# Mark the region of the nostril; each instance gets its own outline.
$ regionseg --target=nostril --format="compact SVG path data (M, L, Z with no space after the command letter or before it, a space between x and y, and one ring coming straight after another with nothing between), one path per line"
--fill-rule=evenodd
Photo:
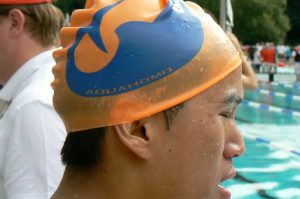
M237 158L237 157L241 156L242 152L241 154L237 154L233 156L233 158Z

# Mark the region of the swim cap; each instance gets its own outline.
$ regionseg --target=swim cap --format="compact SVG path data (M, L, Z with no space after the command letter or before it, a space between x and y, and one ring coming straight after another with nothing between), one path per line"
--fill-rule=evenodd
M52 3L52 0L1 0L0 3L0 5L20 5L31 4L46 3Z
M54 57L57 63L53 69L55 80L51 83L54 90L54 104L55 108L63 120L68 132L83 130L132 122L157 113L183 102L202 92L221 80L239 66L241 62L238 52L221 28L196 4L179 0L87 0L85 9L76 11L72 14L71 26L61 29L61 41L63 48L54 52Z

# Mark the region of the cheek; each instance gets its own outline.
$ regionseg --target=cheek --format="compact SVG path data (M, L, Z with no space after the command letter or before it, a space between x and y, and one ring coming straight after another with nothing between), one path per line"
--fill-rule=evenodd
M216 187L220 175L219 170L223 159L224 139L224 126L217 117L212 115L213 114L208 114L205 118L194 121L194 125L186 126L181 129L182 131L181 136L177 138L180 139L182 144L180 148L176 148L175 152L181 154L181 158L178 160L177 165L183 163L180 168L182 170L177 172L182 174L185 180L185 184L191 188L188 189L191 189L199 194L211 194ZM198 187L202 187L201 191Z
M217 115L210 113L202 114L201 118L193 117L185 121L182 126L177 126L175 133L172 133L175 139L182 141L182 148L191 153L197 153L215 156L217 154L221 154L224 145L225 133L226 127L223 120Z
M223 154L225 142L225 127L223 121L219 117L212 114L207 114L205 121L198 126L197 136L195 136L195 146L198 147L198 158L201 162L201 167L207 171L207 176L215 176L215 172L219 170L218 169L223 159Z
M224 146L224 142L226 127L224 123L220 117L210 113L207 115L206 119L202 119L204 120L198 124L200 124L198 127L200 136L201 136L203 143L206 147L207 149L212 151L212 153L217 152Z
M200 140L201 138L201 143L202 147L201 148L202 153L206 154L206 156L201 158L203 158L203 162L202 162L207 168L211 167L216 169L217 168L219 163L222 159L223 155L224 143L224 129L223 125L218 122L214 117L210 117L210 118L205 125L200 126L199 130L201 135Z
M222 160L222 156L224 147L224 134L225 129L222 120L218 116L211 114L206 114L200 119L191 119L190 122L186 122L175 135L175 139L180 140L181 146L176 148L176 152L178 149L178 153L184 153L183 156L189 164L195 164L195 166L201 167L207 169L213 168L217 168L218 163Z
M215 198L210 196L214 194L217 189L217 185L221 175L219 170L223 155L224 143L224 127L220 119L216 116L212 114L208 114L204 115L202 112L201 118L197 117L192 117L182 120L174 121L174 125L170 132L163 134L163 142L158 146L163 146L156 152L160 155L158 161L162 163L159 170L163 173L160 175L165 177L159 180L167 184L172 184L177 187L176 189L179 195L183 193L189 195L200 196L196 198ZM188 197L192 199L196 197ZM200 190L199 187L203 187Z

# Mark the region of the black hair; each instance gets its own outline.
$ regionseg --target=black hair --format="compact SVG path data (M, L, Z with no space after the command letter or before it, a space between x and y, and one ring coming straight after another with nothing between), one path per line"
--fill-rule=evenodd
M63 163L68 166L81 167L89 167L94 165L101 160L102 154L101 146L105 137L106 132L108 127L104 127L102 128L90 129L81 131L73 132L68 133L63 147L61 153Z
M102 159L102 147L106 132L108 127L101 127L103 128L90 129L81 131L73 132L68 133L63 147L61 153L62 157L62 161L66 166L77 167L85 167L85 168L94 166L101 163ZM163 112L166 118L167 126L168 130L171 123L180 110L183 108L183 103L182 103L164 111Z

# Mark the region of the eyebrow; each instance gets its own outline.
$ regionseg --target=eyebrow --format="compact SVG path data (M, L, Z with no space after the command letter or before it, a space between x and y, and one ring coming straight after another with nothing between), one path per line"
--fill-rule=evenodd
M240 96L235 94L230 95L228 98L225 99L224 103L228 104L232 104L237 105L241 104L243 100L243 97Z

